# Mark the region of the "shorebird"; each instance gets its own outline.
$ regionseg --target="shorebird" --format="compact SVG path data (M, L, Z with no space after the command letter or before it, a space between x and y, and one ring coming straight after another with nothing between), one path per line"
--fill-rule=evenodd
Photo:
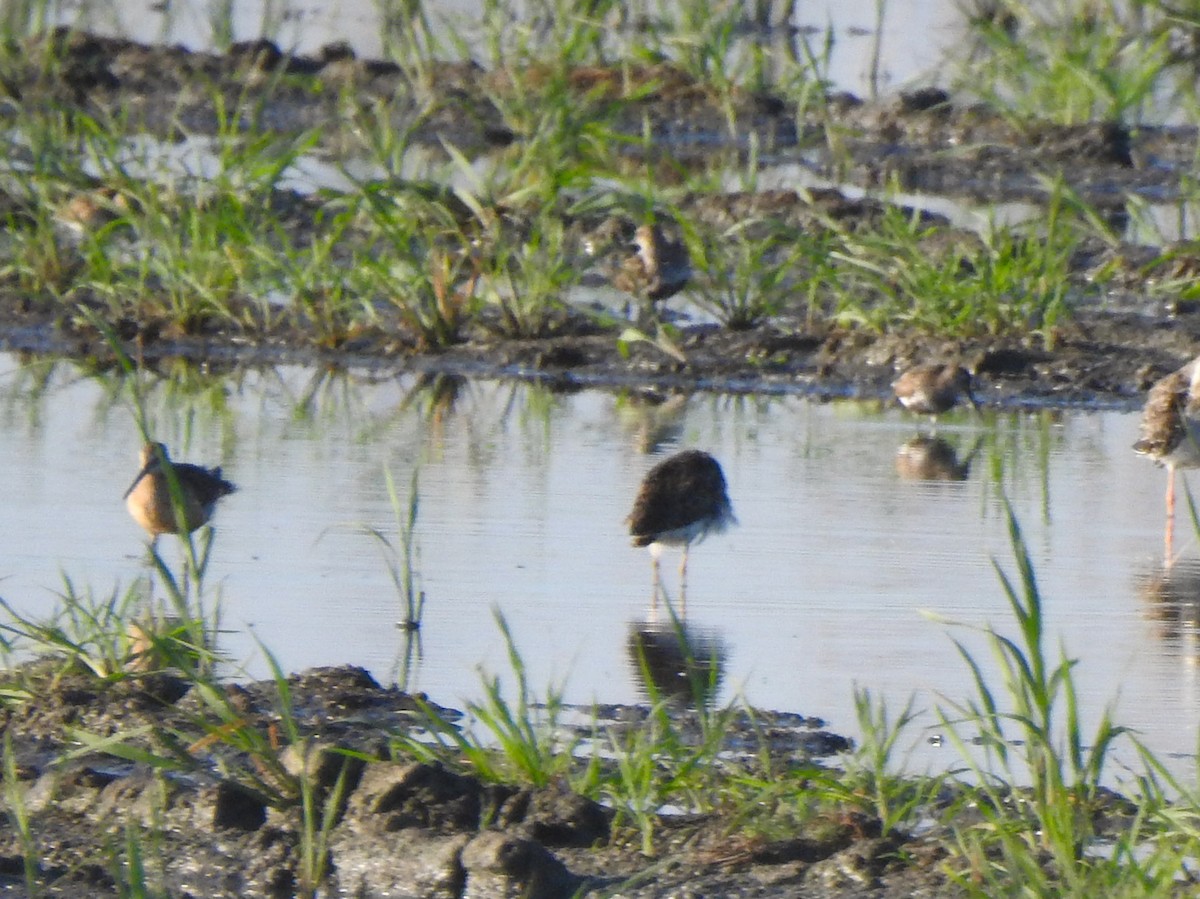
M127 195L112 187L100 187L75 194L55 210L53 216L56 224L76 240L81 240L86 235L93 234L130 213L133 205Z
M1151 385L1142 413L1140 438L1133 446L1134 451L1151 458L1168 469L1168 481L1166 494L1165 561L1168 566L1172 563L1173 528L1175 509L1174 483L1176 469L1200 467L1200 356Z
M146 443L141 452L141 469L125 494L127 509L136 522L155 540L162 533L190 533L206 523L211 517L218 499L235 491L236 486L222 477L220 467L211 469L193 464L172 462L164 445L160 443ZM172 474L178 490L172 490Z
M907 410L932 416L935 422L938 415L951 409L964 397L975 410L979 410L978 402L973 393L971 374L962 366L952 363L930 363L912 367L903 372L891 385L896 398Z
M673 296L688 283L692 272L690 256L683 243L667 239L658 225L641 225L636 229L634 240L637 250L624 260L614 278L614 286L634 296L640 301L639 325L644 326L656 318L655 303Z
M649 547L652 559L654 595L656 601L660 584L659 561L663 546L683 546L680 568L680 597L685 597L686 573L689 546L711 533L719 533L736 521L726 490L726 483L720 464L708 453L697 450L688 450L676 454L655 465L644 478L627 521L634 547Z

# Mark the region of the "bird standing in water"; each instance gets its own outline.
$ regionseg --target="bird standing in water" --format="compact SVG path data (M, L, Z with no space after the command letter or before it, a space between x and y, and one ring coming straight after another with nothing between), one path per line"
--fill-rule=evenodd
M1156 382L1149 391L1141 418L1141 437L1133 446L1134 451L1151 458L1168 469L1168 479L1166 495L1166 521L1164 537L1165 565L1173 563L1173 527L1175 511L1175 496L1174 485L1176 468L1200 468L1200 356L1190 362Z
M954 363L930 363L912 367L903 372L891 385L896 398L907 410L932 416L935 422L937 416L949 410L965 398L975 410L979 410L978 402L972 391L972 376L966 369Z
M172 462L164 445L160 443L146 443L141 452L141 469L125 494L127 509L136 522L155 540L162 533L190 533L209 521L219 499L237 490L236 486L222 477L220 467L211 469L193 464ZM177 495L172 496L171 471L177 484Z
M680 568L680 601L686 598L686 571L689 545L712 533L719 533L736 521L726 490L726 483L720 464L708 453L697 450L687 450L672 456L654 466L645 476L627 521L634 547L649 547L653 562L653 586L656 603L660 584L659 560L663 546L683 546Z
M619 289L631 294L639 300L640 306L638 325L643 328L657 321L656 302L671 297L682 289L689 282L692 272L691 261L686 247L680 242L668 240L658 225L641 225L636 229L634 240L637 250L625 259L614 277L614 285Z

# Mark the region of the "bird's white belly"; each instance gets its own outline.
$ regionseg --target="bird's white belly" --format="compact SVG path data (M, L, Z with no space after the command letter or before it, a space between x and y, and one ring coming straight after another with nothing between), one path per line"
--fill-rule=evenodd
M711 533L719 533L725 530L728 522L728 516L718 516L697 521L683 527L661 532L655 538L655 544L673 546L688 545L702 540Z

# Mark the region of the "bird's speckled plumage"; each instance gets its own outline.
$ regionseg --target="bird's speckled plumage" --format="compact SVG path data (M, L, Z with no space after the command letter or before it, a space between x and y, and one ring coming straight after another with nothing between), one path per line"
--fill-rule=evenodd
M1140 437L1133 446L1134 451L1153 459L1168 468L1168 480L1166 494L1166 520L1164 536L1164 559L1167 566L1173 563L1174 482L1176 469L1200 467L1200 356L1153 384L1143 408Z
M1155 383L1148 393L1141 420L1140 439L1132 446L1136 453L1148 456L1161 464L1176 467L1195 467L1200 465L1200 356Z
M223 478L220 467L211 469L193 464L171 462L164 444L148 442L141 451L141 468L125 495L127 508L134 520L153 538L164 533L189 533L203 525L211 518L218 500L236 490L235 485ZM178 483L181 516L177 517L165 464L169 464Z
M892 384L892 389L899 402L908 410L936 416L954 407L960 400L965 399L974 407L979 408L972 390L972 376L966 369L954 363L931 363L916 366L904 371Z
M647 303L667 299L685 287L691 276L691 262L686 247L680 242L669 240L657 225L642 225L636 229L634 240L638 250L624 260L614 279L615 286Z

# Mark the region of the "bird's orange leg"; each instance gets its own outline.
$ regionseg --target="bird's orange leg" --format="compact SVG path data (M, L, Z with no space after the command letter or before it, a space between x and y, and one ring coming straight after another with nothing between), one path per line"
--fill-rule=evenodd
M1173 551L1173 537L1175 510L1175 493L1174 489L1175 471L1174 466L1168 466L1168 483L1166 497L1166 513L1167 517L1164 538L1164 566L1168 568L1174 563Z

